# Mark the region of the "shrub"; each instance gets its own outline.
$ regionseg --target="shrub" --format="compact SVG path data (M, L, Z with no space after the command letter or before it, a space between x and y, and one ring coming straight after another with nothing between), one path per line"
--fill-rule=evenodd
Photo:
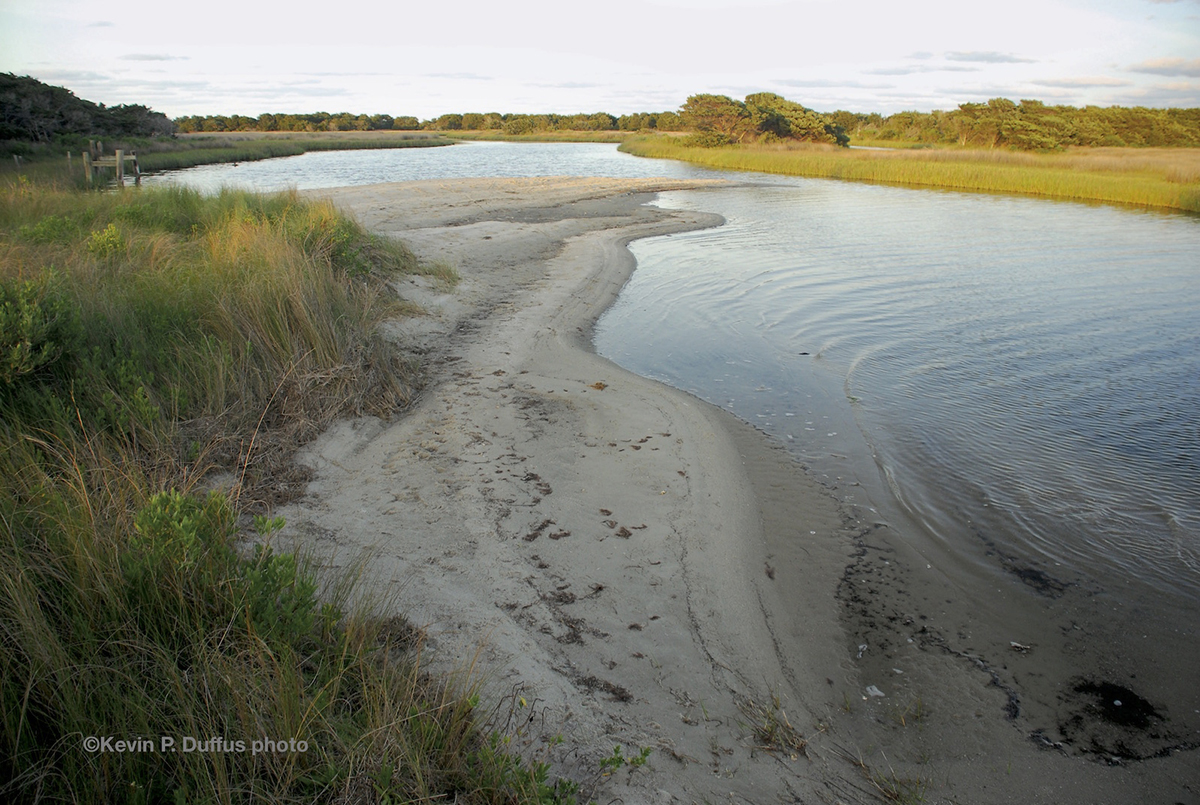
M77 311L62 292L59 277L53 270L46 270L38 278L23 281L0 279L0 382L11 386L19 378L50 366L78 347L80 333Z
M681 144L686 147L713 148L728 145L732 142L729 136L715 131L704 131L695 133L682 138Z

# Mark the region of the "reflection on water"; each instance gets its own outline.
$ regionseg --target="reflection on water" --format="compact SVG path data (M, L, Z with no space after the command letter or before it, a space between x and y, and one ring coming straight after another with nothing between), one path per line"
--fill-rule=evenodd
M664 205L719 212L729 220L722 228L635 243L639 270L597 328L596 349L630 369L665 380L728 408L784 440L803 461L835 481L854 474L875 506L892 501L943 541L973 533L1049 566L1066 565L1100 577L1126 573L1182 594L1200 592L1200 408L1195 404L1200 376L1200 223L1195 218L1014 198L966 195L815 181L664 195Z
M466 177L589 176L630 178L647 177L683 178L728 176L673 161L640 159L619 152L613 144L468 142L440 147L311 152L297 156L234 164L207 165L145 177L145 184L181 184L206 192L215 192L226 186L272 192L292 188L303 190L404 181Z

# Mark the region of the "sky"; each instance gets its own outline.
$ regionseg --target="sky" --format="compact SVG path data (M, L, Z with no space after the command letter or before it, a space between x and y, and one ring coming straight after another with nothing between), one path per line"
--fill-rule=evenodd
M287 4L240 0L206 0L192 4L137 0L108 3L73 0L0 0L0 70L67 87L80 97L107 105L140 103L171 116L325 111L434 117L449 112L629 112L677 110L692 93L716 93L738 98L759 91L775 92L819 111L893 112L944 109L997 97L1041 100L1049 104L1200 107L1200 0L1007 0L1004 4L971 0L796 0L789 2L718 0L615 0L589 4L552 0L420 0L293 0Z

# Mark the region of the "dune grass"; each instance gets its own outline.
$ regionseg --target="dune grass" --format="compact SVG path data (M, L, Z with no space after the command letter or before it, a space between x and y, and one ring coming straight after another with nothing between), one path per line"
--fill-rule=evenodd
M549 782L546 765L509 754L481 719L473 681L428 675L421 660L419 634L401 619L379 620L363 606L347 607L353 578L319 578L305 559L265 548L280 523L266 514L270 503L296 494L303 479L290 470L292 451L335 417L358 413L389 415L408 403L420 370L379 335L378 324L397 310L386 280L399 272L425 272L452 284L450 272L418 263L403 246L374 238L330 206L285 193L266 197L229 191L210 198L178 188L95 193L16 181L0 188L0 697L0 798L7 802L319 802L450 801L492 803L573 801L573 785ZM129 742L134 750L91 745L91 739ZM216 473L224 492L204 492ZM290 747L269 752L265 739Z
M715 148L690 148L671 137L641 137L627 140L620 149L637 156L676 159L713 168L972 191L1010 193L1064 199L1200 212L1200 149L1148 149L1114 148L1076 149L1061 153L1044 154L998 150L901 149L885 151L842 149L811 145L746 145Z

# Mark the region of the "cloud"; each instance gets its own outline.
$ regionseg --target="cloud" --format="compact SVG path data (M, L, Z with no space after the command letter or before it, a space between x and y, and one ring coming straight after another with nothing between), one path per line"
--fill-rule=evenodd
M990 51L973 51L969 52L950 52L946 54L946 58L952 61L977 62L993 64L1006 63L1033 63L1035 60L1015 56L1011 54L1006 54Z
M986 100L998 98L1018 99L1024 97L1029 97L1027 88L1014 85L1000 85L995 84L971 87L940 87L935 90L943 96L973 101L977 99Z
M1200 84L1171 82L1173 83L1146 88L1134 89L1115 94L1109 99L1111 103L1122 106L1145 106L1154 107L1193 108L1200 105Z
M85 27L94 28L115 27L115 23L108 21L98 21L89 24Z
M981 68L973 67L946 65L937 66L927 65L914 65L892 68L881 68L863 71L864 73L872 75L902 76L922 73L945 72L978 72Z
M429 73L424 76L428 78L434 78L456 80L473 80L490 81L495 80L490 76L488 76L472 73L461 72L463 73Z
M788 87L803 88L833 88L888 89L893 88L894 84L867 84L855 81L846 81L822 79L816 80L798 80L778 79L774 83Z
M1101 77L1082 77L1078 78L1033 80L1033 85L1055 88L1080 89L1102 87L1114 87L1131 86L1131 82L1113 78Z
M604 84L585 82L569 82L547 83L536 83L532 85L545 88L574 89L588 89L606 86Z
M1177 58L1165 58L1151 59L1129 67L1129 71L1144 73L1172 76L1189 76L1200 77L1200 58L1190 60L1176 57Z
M119 57L120 60L149 62L160 61L178 61L187 60L189 57L181 56L175 56L164 54L127 54Z
M94 71L68 70L52 70L39 71L36 77L40 80L47 83L56 82L105 82L113 80L111 75Z

